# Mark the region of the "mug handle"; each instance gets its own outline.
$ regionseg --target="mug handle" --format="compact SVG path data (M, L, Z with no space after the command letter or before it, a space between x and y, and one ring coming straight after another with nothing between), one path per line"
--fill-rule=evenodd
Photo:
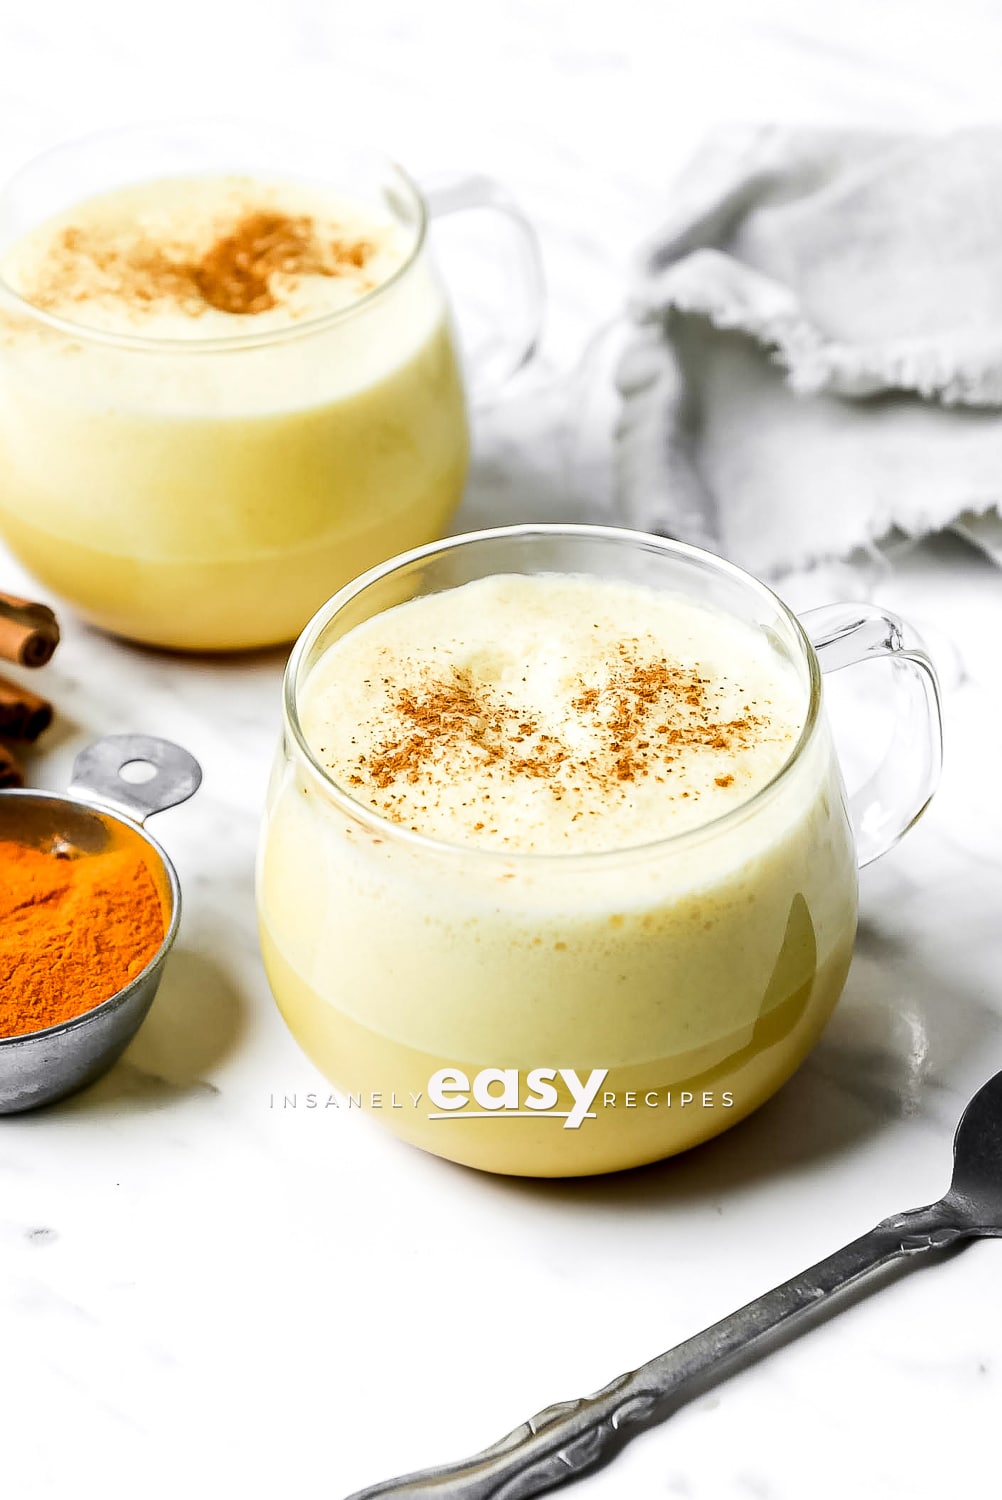
M859 867L865 866L893 847L921 816L937 787L942 763L942 724L940 691L936 671L917 632L895 614L869 604L844 602L804 612L799 619L816 653L823 672L835 671L866 660L889 658L893 661L897 697L895 725L890 745L879 767L848 800L849 813L855 834Z
M441 177L430 184L421 184L429 215L434 218L468 210L488 210L504 216L513 229L514 275L520 294L505 307L503 333L489 351L474 354L471 360L471 400L478 405L494 398L511 377L524 367L536 352L541 332L544 301L544 278L538 237L526 215L498 182L485 175Z

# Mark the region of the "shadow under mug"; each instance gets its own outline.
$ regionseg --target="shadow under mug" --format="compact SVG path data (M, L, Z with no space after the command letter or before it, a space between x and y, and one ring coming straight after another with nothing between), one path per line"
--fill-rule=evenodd
M235 650L290 641L333 590L395 552L442 535L461 497L468 465L466 397L447 302L426 243L429 215L488 209L507 222L513 288L493 339L473 350L472 395L488 394L530 358L538 338L542 303L540 260L534 232L501 188L486 177L456 178L423 193L402 168L373 152L332 146L328 139L242 123L204 122L106 132L50 151L18 172L0 198L0 533L35 576L95 624L126 637L183 650ZM407 249L401 266L388 279L346 307L282 327L255 330L253 314L234 314L226 337L147 337L83 324L36 307L3 278L5 256L30 231L88 199L139 183L210 174L301 182L333 192L393 223Z
M787 1079L817 1040L841 992L850 962L857 917L857 868L889 848L919 816L934 791L942 756L939 699L934 668L905 623L870 605L837 605L797 617L762 583L715 555L646 534L594 526L539 525L507 528L455 538L395 559L343 589L310 623L293 652L286 675L284 733L269 792L258 874L261 943L274 996L293 1034L350 1106L366 1108L406 1139L452 1160L497 1172L544 1176L589 1174L636 1166L702 1143L750 1113ZM781 771L747 801L700 827L638 847L587 854L507 854L448 844L402 828L359 803L324 770L305 739L298 716L302 692L315 665L343 634L395 604L495 574L572 573L668 591L745 621L798 675L803 691L804 729ZM893 742L872 778L847 800L823 707L822 672L877 658L891 659L901 696Z

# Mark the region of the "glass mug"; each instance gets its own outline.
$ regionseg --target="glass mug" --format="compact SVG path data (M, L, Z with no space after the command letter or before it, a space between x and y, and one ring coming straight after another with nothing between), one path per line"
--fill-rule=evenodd
M241 649L292 640L332 591L387 556L442 535L460 499L467 471L469 440L464 391L446 303L427 245L428 215L472 208L497 210L509 220L519 291L506 305L504 339L477 351L475 382L496 385L528 359L538 338L542 280L535 235L498 186L485 177L451 181L424 196L401 168L370 153L332 148L327 141L249 125L201 124L110 132L54 150L24 168L0 195L0 259L30 229L91 196L159 178L218 173L313 181L380 208L406 234L407 256L396 274L345 308L270 331L249 327L222 338L147 338L86 328L34 307L0 279L0 533L35 576L100 627L138 640L180 649Z
M903 622L870 605L836 605L796 617L767 587L728 562L692 547L640 533L595 526L539 525L476 533L413 551L350 583L315 616L293 651L286 674L283 737L269 790L258 872L260 934L270 985L291 1031L348 1104L367 1108L403 1137L439 1155L494 1172L546 1176L599 1173L639 1165L702 1143L750 1113L787 1079L817 1040L843 990L857 919L857 868L889 848L922 812L936 786L941 756L939 697L933 666ZM298 704L311 671L333 641L393 604L493 574L543 572L626 580L697 600L751 624L798 673L806 707L803 731L781 770L749 800L700 827L640 847L586 854L508 854L452 845L408 831L361 805L323 770L303 739ZM903 695L891 747L871 780L847 802L823 707L821 672L876 657L892 658Z

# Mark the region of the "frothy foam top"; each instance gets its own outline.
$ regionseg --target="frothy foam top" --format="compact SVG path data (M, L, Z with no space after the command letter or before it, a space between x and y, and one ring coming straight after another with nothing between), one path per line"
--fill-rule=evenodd
M566 575L494 576L396 606L355 628L328 650L310 674L299 706L306 741L336 782L357 799L396 824L445 841L511 852L566 853L632 847L703 825L747 799L782 768L804 724L807 693L793 666L779 656L763 636L731 615L642 586Z
M209 338L281 327L349 305L395 273L410 249L406 232L373 206L344 198L316 185L275 179L210 175L202 177L158 179L92 197L36 228L16 242L2 265L4 279L32 305L92 328L158 337Z

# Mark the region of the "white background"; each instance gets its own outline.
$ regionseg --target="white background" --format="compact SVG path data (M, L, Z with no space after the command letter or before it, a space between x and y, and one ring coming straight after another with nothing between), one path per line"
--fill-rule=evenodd
M1002 798L999 779L1000 578L957 541L912 550L880 584L885 601L919 618L944 667L950 756L942 793L921 828L864 879L860 949L846 995L824 1041L792 1084L747 1125L690 1157L613 1180L552 1185L489 1180L411 1152L360 1120L270 1108L270 1098L324 1087L273 1011L256 952L251 884L257 820L277 724L281 655L216 665L173 661L105 640L66 617L66 640L45 681L62 714L33 779L57 787L87 740L126 728L166 734L192 748L207 772L198 800L162 820L158 833L176 857L187 897L184 930L155 1010L125 1060L95 1089L51 1113L0 1120L0 1486L5 1496L341 1496L367 1482L479 1448L548 1402L586 1392L800 1269L890 1212L938 1195L948 1174L951 1132L965 1097L1002 1061ZM57 139L132 119L235 111L383 144L421 175L455 167L493 172L507 182L540 228L549 286L549 319L540 362L480 424L465 522L607 513L609 432L616 413L600 358L579 362L625 299L631 251L657 223L673 171L717 120L773 119L927 129L998 118L1002 10L988 0L843 0L838 6L789 0L443 3L36 3L0 3L0 176ZM578 1490L582 1496L756 1500L927 1497L995 1484L1002 1357L1002 1246L986 1244L899 1282L687 1408ZM853 584L846 569L789 584L797 600ZM16 585L19 571L0 557L0 582Z

